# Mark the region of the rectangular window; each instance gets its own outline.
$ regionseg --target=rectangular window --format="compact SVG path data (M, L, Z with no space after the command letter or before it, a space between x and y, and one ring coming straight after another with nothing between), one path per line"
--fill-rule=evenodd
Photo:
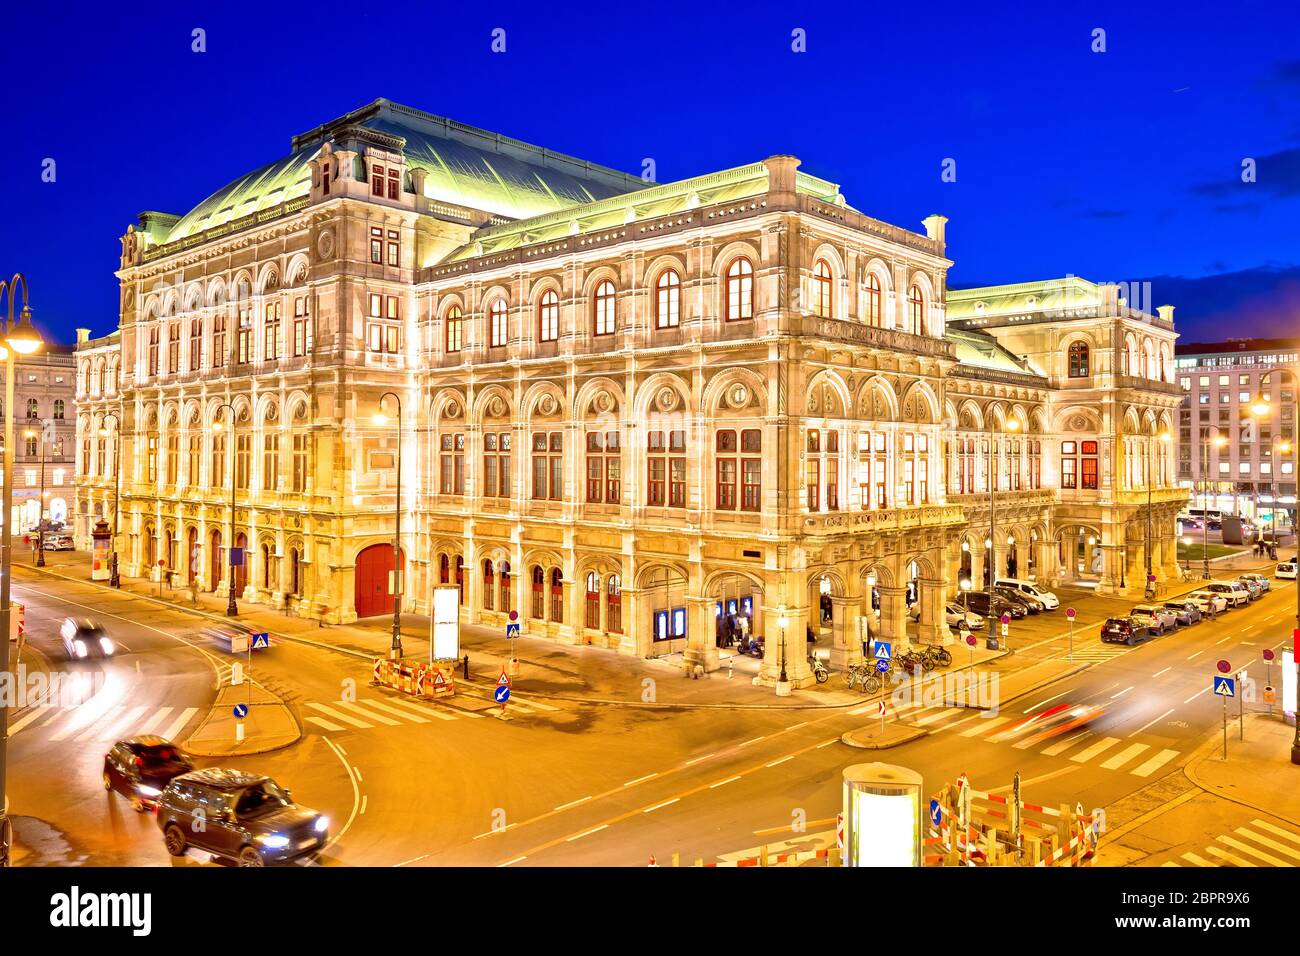
M563 480L562 433L558 432L546 433L540 432L533 435L533 498L537 500L560 500L563 493Z
M149 330L147 361L148 374L151 376L157 376L159 368L159 360L160 330L156 325Z
M227 459L226 448L226 437L224 433L213 435L209 486L215 490L224 487L227 481L225 469Z
M166 455L166 483L170 486L176 485L178 477L179 463L179 435L174 432L168 435Z
M382 198L384 194L384 188L385 170L383 166L375 164L371 169L371 187L372 195L381 197Z
M211 366L215 368L224 366L226 362L226 319L224 315L214 315L213 320L212 349L210 360Z
M264 320L264 353L263 357L265 361L276 361L280 357L282 342L282 331L280 303L274 302L267 305L265 309Z
M263 461L262 492L267 493L278 491L279 463L279 436L275 434L266 434L263 440Z
M1068 489L1073 489L1077 488L1076 464L1076 459L1072 458L1063 458L1061 463L1062 467L1062 487Z
M295 298L294 303L293 338L293 357L304 357L310 350L310 332L307 296L300 296Z
M368 351L375 353L399 354L401 350L401 334L399 301L397 296L372 293L369 297L369 320L366 326L366 347Z
M249 487L252 443L252 436L245 434L238 436L236 443L236 463L235 480L237 489L245 490Z
M440 493L446 495L464 495L464 457L465 437L462 433L440 435Z
M169 374L176 374L179 370L180 344L180 324L174 323L168 328L168 370Z
M383 260L383 240L384 230L380 227L370 227L370 260L372 264L382 264Z
M295 432L293 439L292 453L293 457L292 474L292 492L297 493L305 493L308 465L308 449L309 435L301 432Z
M197 371L201 368L202 348L202 330L203 324L200 318L191 319L189 343L189 371Z
M244 364L250 362L252 358L252 343L251 310L247 304L240 304L238 311L237 344L237 363Z
M400 265L400 243L398 230L387 230L387 265L395 267Z
M189 487L196 488L200 486L200 480L202 445L202 434L191 434L188 441L188 465L186 479Z

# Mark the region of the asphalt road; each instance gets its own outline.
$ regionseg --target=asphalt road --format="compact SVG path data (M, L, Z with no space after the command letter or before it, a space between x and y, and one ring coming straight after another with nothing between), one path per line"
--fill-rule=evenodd
M747 854L761 844L816 848L831 840L844 766L879 759L919 770L930 790L966 772L977 789L1006 791L1019 770L1027 800L1103 808L1173 772L1222 724L1222 704L1209 692L1215 661L1223 657L1263 683L1262 649L1281 646L1293 627L1294 593L1289 588L1224 616L1132 648L1098 643L1096 626L1081 613L1073 648L1082 672L1010 702L991 717L972 709L891 702L888 718L926 728L928 736L888 751L857 750L840 743L842 733L878 718L874 700L850 709L690 709L583 704L531 697L519 687L504 721L484 690L469 688L450 701L419 702L370 687L367 660L301 643L281 643L254 660L254 678L289 703L305 731L302 741L278 752L202 763L259 769L292 789L296 800L330 815L334 840L321 861L326 865L645 865L652 853L663 865L675 851L686 862ZM171 861L150 815L136 815L121 797L105 794L99 781L103 752L112 741L144 727L185 739L209 707L227 655L193 638L202 622L188 614L84 584L56 584L22 570L15 577L16 600L25 601L33 647L61 668L57 624L66 614L91 614L124 646L112 660L89 667L105 676L93 706L16 715L11 750L11 790L20 839L37 862L51 864L202 865L199 857ZM1067 650L1064 616L1056 611L1017 628L1018 653L995 668L999 675Z

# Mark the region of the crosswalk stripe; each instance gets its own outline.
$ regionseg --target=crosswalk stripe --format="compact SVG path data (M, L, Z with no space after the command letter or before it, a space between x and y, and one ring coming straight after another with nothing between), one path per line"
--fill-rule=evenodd
M1182 854L1182 858L1187 860L1199 867L1214 867L1215 864L1192 852L1187 852Z
M1091 736L1091 732L1085 731L1043 749L1040 753L1047 756L1058 756L1077 742L1082 739Z
M414 713L401 710L386 703L373 699L366 699L362 702L368 708L380 710L403 718L416 723L424 723L429 722L429 718Z
M1100 765L1104 769L1112 770L1117 769L1130 760L1151 748L1148 744L1139 743L1135 743L1112 757Z
M467 717L480 719L484 717L484 713L471 709L467 706L463 706L457 703L445 699L439 702L439 705L453 711L458 715Z
M511 695L511 703L521 702L527 706L547 712L558 712L560 708L550 704L531 699L522 700Z
M307 701L305 705L326 714L331 717L344 723L362 729L372 729L374 725L340 712L332 707L313 701Z
M969 716L947 723L935 729L939 731L948 731L969 723L970 721L982 719L984 711L977 711Z
M184 728L189 722L194 715L198 713L198 708L191 707L184 710L161 735L165 738L170 740L175 738Z
M1283 837L1300 845L1300 837L1292 833L1263 820L1256 819L1252 821L1251 825L1257 828L1265 830L1279 836Z
M1234 832L1292 858L1300 861L1300 853L1293 849L1267 837L1262 836L1244 827L1237 827Z
M1130 772L1135 775L1145 777L1150 775L1174 757L1178 755L1178 751L1168 749L1164 749Z
M105 737L112 736L118 729L134 722L148 710L148 706L138 706L117 714L117 719L95 726L86 729L74 739L78 741L88 740L102 733Z
M927 726L945 718L955 713L952 709L942 708L915 721L914 722L916 726Z
M1182 866L1178 863L1173 861L1167 861L1161 865L1164 867L1178 867Z
M140 733L145 734L152 733L156 726L162 723L173 710L172 706L164 706L159 708L157 712L142 724L140 728Z
M8 736L13 737L23 729L43 717L51 715L53 713L62 713L62 709L57 709L33 708L33 709L8 727Z
M1071 758L1072 761L1078 763L1084 763L1111 747L1120 742L1118 738L1110 737L1106 737Z
M337 706L346 708L351 712L356 713L365 718L389 726L398 726L400 722L382 714L373 712L362 706L361 702L353 702L341 701L336 703Z
M1008 717L999 717L982 721L981 720L980 724L961 732L959 736L966 737L974 737L988 732L1006 723L1010 722L1012 718Z
M341 731L347 729L341 725L335 724L323 718L307 715L302 719L329 731Z
M386 702L405 711L410 711L426 717L431 717L443 720L453 720L457 719L455 715L445 713L436 707L425 707L400 700L394 699Z
M92 718L88 723L79 725L72 721L67 721L48 738L52 741L61 741L75 735L86 733L93 729L96 725L107 722L111 722L117 714L117 708L109 708L100 714Z
M1291 865L1278 858L1265 853L1226 835L1222 835L1216 838L1221 842L1242 852L1263 860L1274 866L1284 867Z
M1207 853L1217 858L1226 860L1236 866L1253 868L1258 865L1214 846L1210 846L1205 849Z

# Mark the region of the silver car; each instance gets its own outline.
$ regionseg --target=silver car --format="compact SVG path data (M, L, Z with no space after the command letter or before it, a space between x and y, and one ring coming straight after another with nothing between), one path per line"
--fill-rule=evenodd
M1179 623L1176 614L1162 605L1146 604L1134 606L1131 611L1131 615L1139 620L1153 634L1162 635L1177 628Z
M1202 612L1198 603L1188 598L1166 601L1163 606L1173 612L1181 625L1186 626L1199 622L1202 617Z

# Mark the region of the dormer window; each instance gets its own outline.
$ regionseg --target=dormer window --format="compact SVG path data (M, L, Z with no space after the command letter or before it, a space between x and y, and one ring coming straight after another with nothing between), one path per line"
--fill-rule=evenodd
M400 199L400 191L401 169L395 166L385 166L374 162L371 168L371 190L373 196L395 200Z

